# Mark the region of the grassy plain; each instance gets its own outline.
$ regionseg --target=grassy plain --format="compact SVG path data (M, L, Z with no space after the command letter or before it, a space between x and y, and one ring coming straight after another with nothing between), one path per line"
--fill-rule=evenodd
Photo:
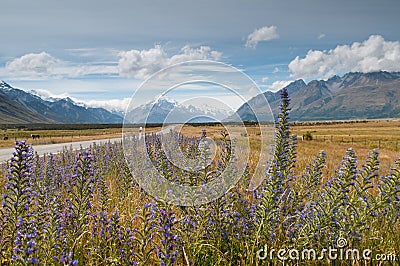
M77 246L75 258L79 261L79 265L112 265L120 259L119 254L131 254L119 252L140 251L142 239L138 233L150 232L155 235L153 242L142 250L155 250L152 245L162 247L163 236L173 236L159 231L166 226L163 216L167 207L139 209L153 200L138 186L133 184L131 175L125 171L123 155L121 145L106 145L92 149L95 158L96 178L86 178L80 180L96 180L96 192L93 198L93 222L85 225L89 233L76 237L65 227L69 235L68 246ZM389 167L400 154L393 146L385 146L385 141L400 142L400 122L370 122L366 123L325 125L301 124L292 125L291 131L299 136L295 174L300 175L321 149L327 152L324 178L330 178L345 154L347 148L352 147L357 154L359 160L362 164L369 150L380 142L381 175L388 173ZM206 208L191 209L190 214L196 214L194 221L200 221L195 226L191 238L184 234L188 232L186 223L181 222L188 217L184 208L172 207L167 210L177 216L170 232L179 232L182 238L179 243L179 256L175 265L189 265L188 258L194 261L193 265L268 265L248 258L255 258L255 252L263 242L257 244L250 238L249 243L244 239L237 239L233 236L224 241L220 236L221 228L213 219L217 216L221 225L231 224L230 218L224 220L220 217L233 217L233 215L222 216L219 211L224 209L224 213L238 213L243 210L232 208L230 200L246 200L250 203L254 193L246 192L236 194L232 192L226 199L226 203L219 201ZM46 206L46 213L53 215L69 209L64 204L66 195L74 199L66 192L84 186L72 186L69 180L71 166L76 164L73 152L65 152L63 159L58 158L55 164L46 163L43 158L41 167L35 168L39 172L38 176L53 176L44 173L65 173L55 175L66 190L54 190L59 200L56 205ZM398 231L398 222L392 229L386 220L374 220L370 229L364 232L364 245L369 248L373 247L374 252L389 252L398 251L399 236ZM95 130L18 132L21 138L35 134L41 134L41 140L76 140L115 137L121 136L121 129L111 129L103 130ZM209 138L221 138L220 130L225 129L221 126L187 126L182 127L181 134L188 136L200 136L205 128ZM251 150L250 165L255 166L261 146L261 137L258 128L250 125L247 129ZM46 262L54 261L52 257L46 258L48 241L38 240L40 249L37 253L40 260ZM4 163L0 168L0 193L5 194L4 184L6 171ZM278 240L273 248L283 248L288 238L284 235L278 235ZM133 235L141 241L126 241L131 237L124 233L126 228L138 234ZM140 265L156 265L158 261L155 251L150 260ZM101 237L99 229L94 226L105 223L106 233ZM309 131L314 140L302 140L301 137ZM201 234L215 231L215 236L208 239ZM51 249L49 254L61 256L56 249ZM238 227L232 227L233 233L242 228L240 222ZM318 261L303 264L306 265L321 265ZM241 219L248 217L248 213L243 211ZM158 226L147 229L146 225L156 224ZM105 212L105 219L99 214L100 210ZM146 241L150 238L150 233L142 238ZM343 264L339 262L334 265L348 265L346 260ZM151 128L145 132L150 132L159 128ZM351 265L367 265L360 262ZM82 209L89 205L84 202ZM173 237L167 241L176 241ZM91 173L83 171L87 176ZM41 216L36 217L41 222ZM59 241L56 236L53 241ZM55 212L52 208L59 208Z
M93 129L71 130L22 130L12 129L2 130L0 133L0 148L9 148L14 146L14 140L27 140L28 144L40 145L47 144L64 143L108 138L114 138L121 137L121 128L107 128L103 129ZM33 140L31 135L40 135L40 138ZM4 140L4 137L8 137L8 140Z
M379 148L382 174L386 174L396 158L400 158L400 121L366 121L368 122L346 123L293 123L291 126L291 132L298 135L298 150L297 167L294 174L301 174L304 170L306 165L310 163L320 150L324 150L327 154L327 166L325 169L326 173L332 173L339 164L345 154L346 148L353 148L356 152L360 161L364 160L370 150L374 148ZM40 145L43 144L62 143L109 138L116 138L121 137L121 128L106 128L101 129L61 130L38 130L28 131L12 129L4 130L0 132L0 148L9 148L14 146L14 139L20 140L27 139L28 144ZM221 126L197 126L185 125L181 130L182 134L189 136L200 136L203 129L206 129L208 137L219 139L221 138L220 131L225 128ZM261 145L261 137L257 126L247 126L247 135L250 141L251 153L250 164L257 162L259 152ZM308 132L312 135L313 140L302 140L302 136ZM33 140L30 134L37 134L41 136L40 139ZM161 128L147 128L146 132L158 131ZM6 135L9 139L3 140Z
M327 154L326 168L324 170L330 177L339 164L345 154L346 149L351 148L357 153L359 161L363 163L370 149L376 149L380 152L381 168L381 174L386 174L393 164L395 159L400 157L400 121L367 121L369 122L345 123L330 123L326 124L318 123L295 123L291 125L291 133L298 135L298 154L295 174L302 174L306 166L311 163L320 150L324 150ZM250 163L257 161L261 143L260 130L255 126L247 127L248 136L250 141L251 153ZM220 126L196 127L190 126L185 126L182 130L182 134L190 136L200 136L202 128L207 130L207 136L213 138L220 138L220 131L224 128ZM312 140L302 140L302 136L308 132L310 132L313 138Z

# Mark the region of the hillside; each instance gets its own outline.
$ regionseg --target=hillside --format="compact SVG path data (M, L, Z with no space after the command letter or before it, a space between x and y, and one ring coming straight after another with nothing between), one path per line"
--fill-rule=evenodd
M365 73L348 73L341 77L335 76L327 80L313 80L307 84L302 80L298 80L290 84L286 88L289 93L291 100L291 117L293 121L322 120L370 119L379 118L391 118L400 117L400 72L391 73L382 71L381 72ZM242 120L256 120L253 112L249 106L253 106L257 114L267 114L269 109L262 100L262 94L250 99L249 104L242 105L237 111ZM276 92L265 92L263 95L268 101L275 118L278 112L280 103L279 99L280 91ZM261 120L265 117L269 117L266 115L261 115Z
M119 115L102 108L95 108L79 105L69 98L61 99L54 99L53 101L45 100L33 93L27 92L23 90L14 88L3 81L0 81L0 105L2 108L0 112L1 116L0 121L1 124L30 123L62 123L67 124L88 123L92 124L107 123L122 123L123 118Z
M42 123L44 122L49 123L54 122L28 109L14 101L5 96L0 93L0 124L5 124L28 123Z

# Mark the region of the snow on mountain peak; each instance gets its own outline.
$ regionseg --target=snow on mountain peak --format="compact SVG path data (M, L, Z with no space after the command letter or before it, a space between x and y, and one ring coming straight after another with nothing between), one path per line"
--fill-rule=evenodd
M178 102L174 99L164 95L159 95L161 96L157 96L151 103L152 105L157 104L168 103L173 105L176 106L178 105Z
M0 81L0 89L4 90L9 91L13 89L10 85L5 82L1 80Z

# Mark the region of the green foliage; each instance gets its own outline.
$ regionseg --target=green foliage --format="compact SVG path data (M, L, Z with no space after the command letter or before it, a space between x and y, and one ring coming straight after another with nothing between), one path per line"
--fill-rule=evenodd
M313 136L312 136L311 132L307 131L303 136L303 140L304 140L308 141L313 140Z

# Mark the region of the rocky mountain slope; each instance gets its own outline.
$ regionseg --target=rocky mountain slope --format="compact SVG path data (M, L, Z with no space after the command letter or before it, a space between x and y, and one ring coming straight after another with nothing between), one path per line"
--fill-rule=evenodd
M318 120L372 119L379 118L396 118L400 117L400 72L391 73L382 71L381 72L363 73L348 73L341 77L335 76L327 80L313 80L307 84L302 80L297 80L293 82L286 87L289 93L291 100L291 119L295 121ZM279 97L280 91L276 92L266 92L262 94L268 99L271 109L275 116L278 114L280 102ZM250 100L250 106L254 106L256 113L265 113L270 110L262 99L260 94ZM253 112L247 103L237 109L237 114L244 120L256 120Z
M122 123L123 118L119 115L111 112L102 108L98 108L86 107L78 104L69 98L63 99L56 99L52 101L45 100L35 94L14 88L3 81L0 81L0 124L11 123L63 123L67 124L84 123L94 124L105 123Z

